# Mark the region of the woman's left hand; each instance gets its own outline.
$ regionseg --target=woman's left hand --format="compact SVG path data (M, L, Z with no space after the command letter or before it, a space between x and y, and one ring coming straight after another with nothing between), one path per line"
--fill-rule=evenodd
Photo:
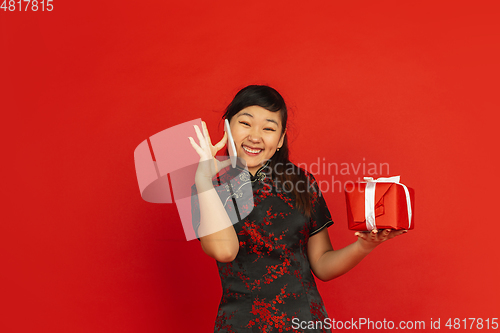
M359 231L354 234L358 237L358 241L362 247L368 251L370 251L380 244L395 237L403 234L407 232L407 230L394 230L386 229L382 231L375 229L370 232L361 232Z

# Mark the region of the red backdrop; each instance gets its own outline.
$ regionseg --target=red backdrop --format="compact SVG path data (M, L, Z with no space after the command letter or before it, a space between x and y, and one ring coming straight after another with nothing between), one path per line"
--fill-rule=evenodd
M239 88L253 83L268 84L280 90L293 110L289 132L293 159L297 163L353 163L389 163L389 171L375 176L402 175L402 182L416 190L416 230L380 246L348 274L319 286L331 319L409 320L441 320L442 329L447 318L500 318L499 304L498 195L498 130L499 24L494 0L463 6L454 1L432 2L370 2L345 5L328 1L225 2L112 1L53 1L53 12L0 11L1 42L2 176L2 216L0 224L1 293L0 332L211 332L221 292L215 262L203 253L197 241L185 242L175 205L149 204L140 198L132 157L135 147L150 135L182 122L202 117L216 139L222 135L221 112ZM336 224L328 230L336 249L356 240L347 228L345 199L337 187L324 193ZM364 175L351 168L349 176L315 171L317 180L356 180Z

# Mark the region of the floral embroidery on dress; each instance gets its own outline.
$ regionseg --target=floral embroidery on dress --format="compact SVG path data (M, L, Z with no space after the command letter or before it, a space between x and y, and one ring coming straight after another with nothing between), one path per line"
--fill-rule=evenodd
M247 171L231 169L217 180L222 191L227 193L229 186L233 196L239 194L237 186L252 186L253 201L238 203L239 214L246 217L233 225L238 236L240 249L235 260L229 263L217 262L223 292L215 324L214 332L236 332L240 333L263 332L303 332L293 328L292 319L297 318L301 321L319 321L328 317L321 297L317 289L307 256L307 245L309 237L320 230L333 224L328 208L312 175L304 171L314 189L311 211L312 218L308 219L295 208L295 201L291 194L278 187L269 173L265 172L267 164L252 177ZM198 207L194 202L193 207L193 225L197 227ZM331 332L325 329L305 331L309 332ZM221 191L221 200L226 200L223 196Z

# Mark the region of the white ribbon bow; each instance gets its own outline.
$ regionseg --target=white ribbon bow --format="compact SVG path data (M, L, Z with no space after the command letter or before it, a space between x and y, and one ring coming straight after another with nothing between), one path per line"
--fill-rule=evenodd
M403 186L406 196L406 200L409 220L408 229L411 225L411 219L412 215L411 202L409 192L405 185L400 183L400 176L395 176L393 177L389 177L387 178L381 177L377 179L373 179L372 177L364 177L364 180L367 182L365 192L365 217L367 229L370 231L376 228L375 217L375 191L376 183L394 183Z

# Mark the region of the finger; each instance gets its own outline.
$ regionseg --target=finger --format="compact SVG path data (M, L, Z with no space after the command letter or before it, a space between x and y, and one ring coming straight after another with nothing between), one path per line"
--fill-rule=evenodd
M200 156L201 158L204 154L204 153L202 149L198 146L192 137L188 137L189 140L192 146L195 150Z
M395 237L403 234L408 232L408 230L401 230L397 231L392 231L390 235L389 234L389 239L391 239Z
M389 229L385 229L380 235L380 240L383 241L387 240L389 235L390 235L391 230Z
M361 239L366 240L367 240L366 233L362 232L356 232L355 235L356 236Z
M197 135L198 139L200 143L199 147L200 146L203 150L206 146L206 141L200 130L200 128L196 125L194 125L194 128Z
M378 230L377 229L373 229L370 233L370 238L373 242L374 241L377 239Z
M213 147L211 141L206 124L203 120L202 122L202 128L205 139L206 144L207 146L210 150L211 155L214 156L215 154L213 150Z
M216 152L217 151L221 150L226 144L227 142L227 132L224 132L224 135L222 139L214 146L216 148Z
M209 135L206 123L203 120L202 122L202 127L204 135L208 143L211 144L211 142L210 135Z

